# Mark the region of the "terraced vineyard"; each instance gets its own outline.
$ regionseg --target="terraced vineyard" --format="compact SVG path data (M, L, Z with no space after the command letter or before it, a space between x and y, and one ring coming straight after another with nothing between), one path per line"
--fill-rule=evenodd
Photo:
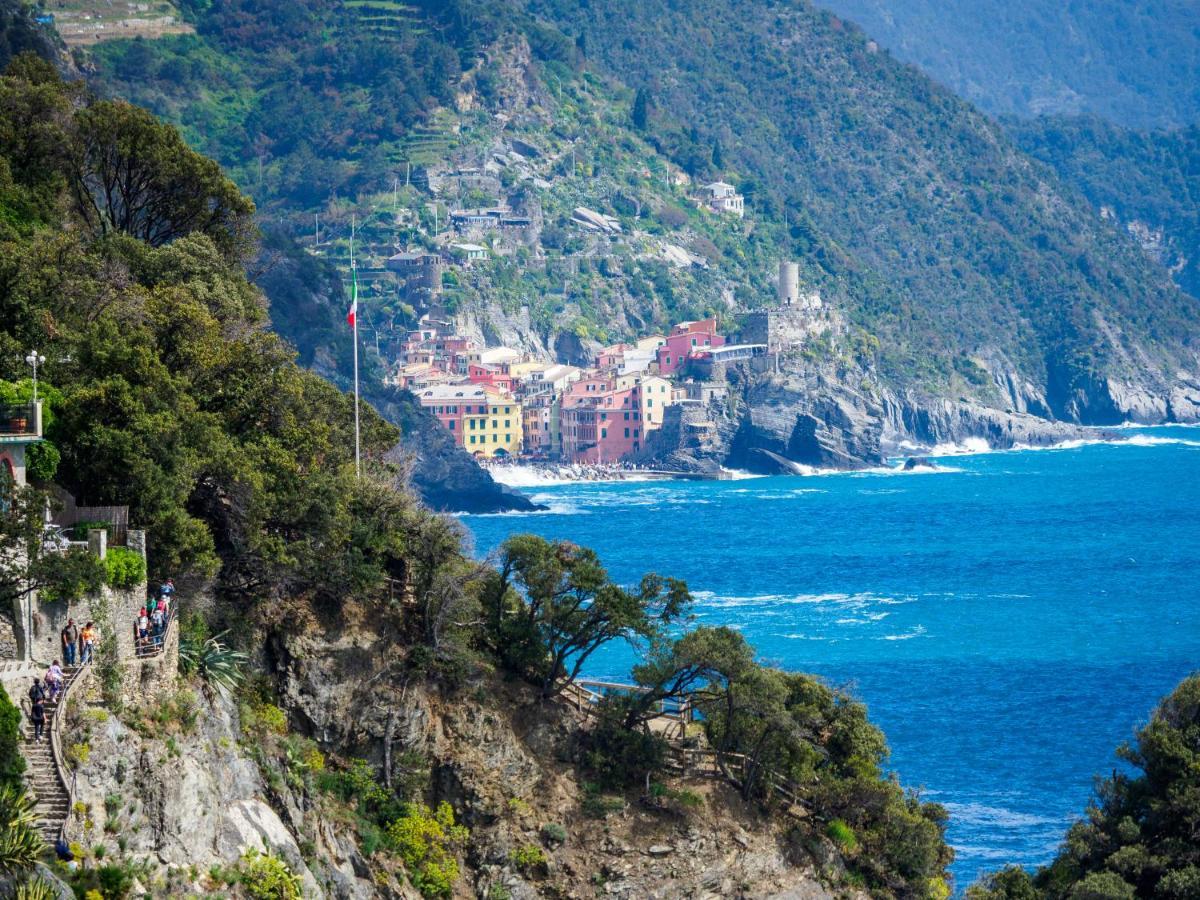
M41 16L51 16L60 35L68 46L88 46L105 41L140 38L157 38L165 36L192 33L194 28L183 20L177 8L169 2L140 3L136 2L108 2L104 0L47 0L38 11Z

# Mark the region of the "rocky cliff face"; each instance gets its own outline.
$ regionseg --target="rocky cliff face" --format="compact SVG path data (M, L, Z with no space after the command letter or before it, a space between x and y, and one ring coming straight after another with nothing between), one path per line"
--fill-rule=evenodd
M498 483L467 454L438 422L420 406L408 391L376 387L367 390L365 397L384 418L401 428L403 438L388 456L407 470L410 485L431 509L442 511L485 513L512 510L533 510L539 507L523 495Z
M670 408L662 433L649 447L645 461L686 471L710 471L723 467L772 474L787 474L813 469L852 469L883 464L886 456L983 438L991 448L1006 449L1018 446L1045 446L1098 433L1076 424L1053 421L1023 410L994 408L966 398L956 400L890 389L872 380L868 371L838 365L795 363L781 373L758 361L739 365L724 373L730 389L727 398L703 406L687 405ZM1013 376L1011 383L1025 410L1038 407L1043 401L1034 389Z
M213 887L203 879L211 866L234 865L249 850L274 853L300 876L306 896L364 898L376 896L373 883L359 879L368 872L352 843L333 823L316 824L284 786L270 788L240 743L236 714L231 702L218 698L211 703L198 701L195 729L165 738L136 733L98 704L77 709L68 732L68 746L86 744L88 750L77 771L76 811L68 825L68 839L88 849L104 843L114 856L119 842L122 855L144 863L146 883L141 887L157 896L208 895ZM317 840L304 854L297 839L302 824L307 824Z
M456 896L485 896L501 887L513 898L612 896L630 898L807 898L825 900L833 896L821 885L814 853L829 865L833 856L802 848L778 822L770 821L721 783L699 781L688 785L703 797L699 810L675 810L643 804L635 797L603 817L590 817L583 812L585 793L569 760L577 724L568 710L540 703L528 688L482 673L459 691L445 692L406 671L403 653L378 627L365 627L351 611L335 625L274 633L269 644L282 701L292 714L293 723L326 746L371 759L388 775L399 754L416 751L430 763L432 801L449 800L471 831L463 879L475 891L461 890ZM534 872L514 865L510 853L529 845L545 847L549 861ZM546 842L541 829L548 824L562 825L566 840Z

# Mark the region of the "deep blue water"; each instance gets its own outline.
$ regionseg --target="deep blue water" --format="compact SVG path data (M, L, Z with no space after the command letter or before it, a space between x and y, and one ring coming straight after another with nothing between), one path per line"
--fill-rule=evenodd
M464 517L482 555L516 531L566 538L595 548L616 578L632 582L647 570L683 577L696 595L699 622L738 626L766 662L821 675L864 700L892 746L891 764L904 782L949 807L959 891L981 872L1011 862L1038 864L1048 860L1091 795L1093 779L1118 765L1113 749L1145 721L1157 700L1200 664L1200 429L1173 428L1128 432L1136 443L941 458L946 470L930 473L880 472L706 482L575 484L530 489L550 513ZM588 675L625 678L634 652L623 645L595 658Z

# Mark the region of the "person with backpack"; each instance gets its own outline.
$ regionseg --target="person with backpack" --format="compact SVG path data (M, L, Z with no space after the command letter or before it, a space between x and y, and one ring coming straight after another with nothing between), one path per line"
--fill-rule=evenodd
M75 666L76 657L77 643L79 639L79 631L73 620L69 618L67 623L61 632L61 639L64 657L67 666Z
M40 678L34 677L33 683L28 692L29 700L33 703L44 701L46 695L44 686Z
M153 629L154 643L156 646L162 644L166 621L165 612L161 609L157 608L150 614L150 620Z
M41 743L44 732L46 720L46 714L44 702L40 697L32 703L30 719L34 729L34 743Z
M56 702L59 697L65 689L65 680L63 671L60 662L56 658L48 669L44 679L48 688L51 702Z

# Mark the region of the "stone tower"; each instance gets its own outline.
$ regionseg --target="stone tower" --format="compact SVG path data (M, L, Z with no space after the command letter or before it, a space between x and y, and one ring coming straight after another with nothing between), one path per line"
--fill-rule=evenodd
M799 264L791 261L780 261L779 268L777 290L778 301L780 306L793 306L799 299Z

